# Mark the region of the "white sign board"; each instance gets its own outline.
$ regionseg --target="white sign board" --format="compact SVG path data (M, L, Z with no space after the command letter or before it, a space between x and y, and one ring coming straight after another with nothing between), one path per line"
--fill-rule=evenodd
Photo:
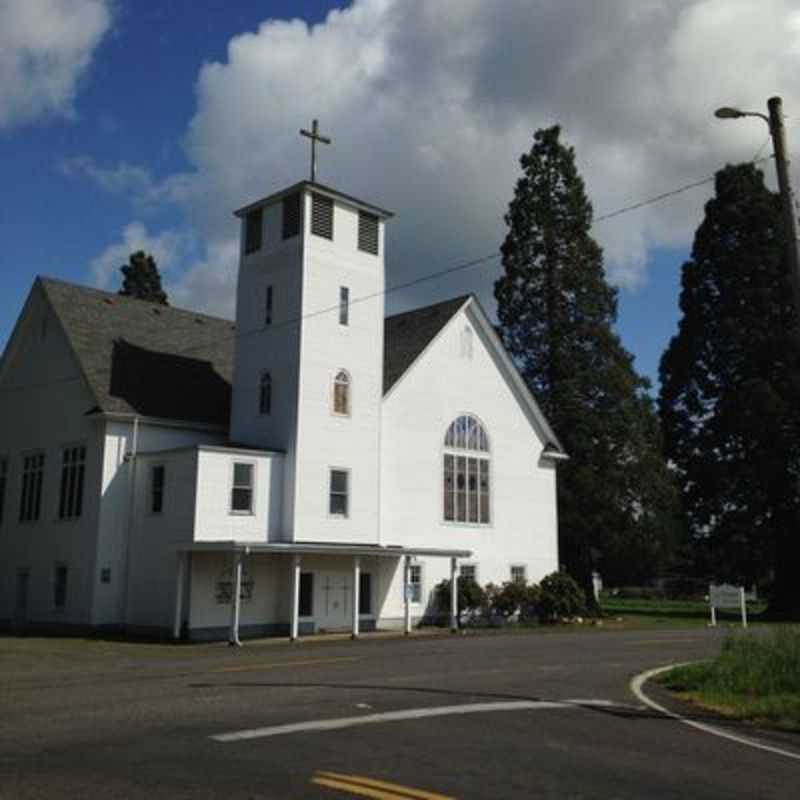
M718 585L712 584L709 587L709 601L711 613L711 625L716 626L716 608L738 608L741 610L742 622L743 627L747 628L746 596L744 587L737 586L729 584L722 584Z

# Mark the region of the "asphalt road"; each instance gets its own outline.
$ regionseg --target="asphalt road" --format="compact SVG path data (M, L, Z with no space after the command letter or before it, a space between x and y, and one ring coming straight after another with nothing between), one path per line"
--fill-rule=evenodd
M648 668L715 655L724 635L718 631L693 629L633 632L579 632L366 639L358 642L306 640L298 644L253 643L239 650L218 646L160 646L74 640L0 639L0 798L299 798L303 797L444 798L799 798L800 762L712 736L641 707L629 688L630 678Z

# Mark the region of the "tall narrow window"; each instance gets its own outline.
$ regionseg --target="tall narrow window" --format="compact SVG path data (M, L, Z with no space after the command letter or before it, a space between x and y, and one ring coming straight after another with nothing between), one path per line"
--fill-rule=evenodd
M254 468L253 464L243 463L233 463L233 477L231 495L231 512L236 513L252 513L253 509L253 478Z
M246 255L260 250L262 245L262 234L263 210L259 208L248 213L245 218L245 244L244 251Z
M165 465L154 465L151 471L151 492L150 509L152 514L159 514L163 512L164 502L165 478Z
M304 617L309 617L313 615L313 573L309 572L300 573L299 600L299 616Z
M445 521L459 522L484 525L490 523L490 467L488 438L482 424L472 415L464 415L457 418L449 427L445 435L443 467L443 509Z
M273 285L266 286L265 298L264 321L264 325L268 326L272 324L273 314Z
M422 569L421 565L410 565L409 572L409 585L408 589L409 593L409 601L412 603L420 603L422 596Z
M270 415L272 406L272 381L270 372L266 371L261 374L259 385L259 415Z
M59 504L59 519L72 519L81 517L84 486L86 449L84 445L65 448L63 452Z
M341 286L339 294L339 324L345 326L349 326L349 287Z
M512 582L525 583L527 578L526 573L526 565L512 565L510 568L510 577Z
M372 589L371 574L366 572L360 572L359 579L359 614L368 615L372 613Z
M346 470L336 469L331 469L330 474L329 503L329 513L334 516L347 517L349 508L349 475Z
M40 515L45 458L44 453L36 453L24 457L19 518L19 522L37 521Z
M282 237L284 240L298 235L300 231L301 223L302 198L300 193L295 193L284 198L282 204L283 219L282 222Z
M334 396L333 409L335 414L342 415L350 415L350 386L351 380L349 374L344 370L340 370L337 374L334 381Z
M64 608L66 604L68 573L67 565L63 564L56 564L54 570L54 580L53 587L54 593L53 598L55 608Z
M377 216L363 211L359 211L358 238L358 249L374 255L378 255L379 243L379 221Z
M461 564L459 572L460 576L466 580L471 580L477 582L477 568L475 564Z
M317 194L312 194L311 234L333 240L334 206L333 200L329 197Z
M7 473L8 463L6 458L0 457L0 525L2 525L3 521L5 502L5 498L7 479Z

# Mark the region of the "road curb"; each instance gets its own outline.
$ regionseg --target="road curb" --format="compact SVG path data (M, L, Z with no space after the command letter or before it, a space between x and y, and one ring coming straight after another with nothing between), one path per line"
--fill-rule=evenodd
M669 710L652 699L644 691L644 685L652 678L676 668L699 662L684 662L671 664L648 670L637 675L630 681L629 687L638 700L646 706L688 726L709 734L747 746L795 760L800 761L800 752L788 750L771 745L753 738L735 734L720 728L691 720L677 712Z

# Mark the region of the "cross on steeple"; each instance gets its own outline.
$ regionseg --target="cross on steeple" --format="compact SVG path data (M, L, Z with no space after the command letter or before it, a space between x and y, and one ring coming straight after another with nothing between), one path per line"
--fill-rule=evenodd
M311 182L316 182L316 169L317 165L316 146L318 141L325 144L331 144L331 139L321 135L318 130L318 120L314 118L312 125L312 130L310 131L303 129L299 130L301 135L311 139L311 165L310 178Z

